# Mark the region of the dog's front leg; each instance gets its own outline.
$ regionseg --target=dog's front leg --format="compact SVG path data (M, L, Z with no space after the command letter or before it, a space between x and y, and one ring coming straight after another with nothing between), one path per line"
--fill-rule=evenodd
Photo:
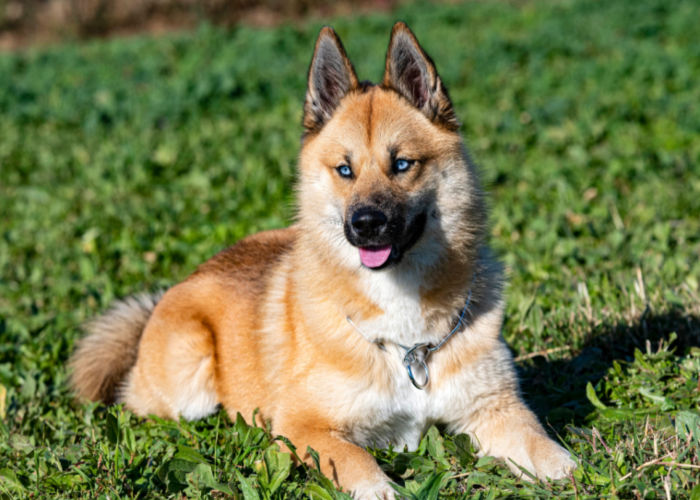
M389 479L380 468L374 458L364 449L342 438L339 433L330 426L321 425L312 418L302 419L275 426L275 431L289 438L296 448L298 456L308 463L312 464L311 455L307 452L308 446L319 453L321 469L323 474L332 479L337 486L352 493L353 498L360 500L391 500L395 498L395 493L389 484Z
M519 395L518 384L511 358L504 343L494 350L466 369L463 373L462 387L468 384L468 398L460 402L457 419L450 419L450 431L469 434L473 438L481 456L493 456L504 460L512 471L518 476L522 475L521 467L539 478L560 479L565 477L577 466L569 452L550 438L534 414L525 404Z
M491 408L481 410L472 416L469 423L460 430L469 434L476 438L480 456L486 455L504 459L511 470L518 476L522 475L521 467L539 478L560 479L566 477L576 466L569 452L550 438L537 420L534 414L519 401L501 401Z

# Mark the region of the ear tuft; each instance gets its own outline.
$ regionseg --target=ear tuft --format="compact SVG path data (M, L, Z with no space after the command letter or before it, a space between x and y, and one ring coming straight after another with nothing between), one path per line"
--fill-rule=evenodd
M446 89L443 85L433 62L420 45L415 36L404 22L397 22L393 27L386 58L383 85L396 91L434 122L452 130L456 130L460 127Z
M358 82L356 74L339 38L333 29L329 27L323 27L319 34L316 44L308 75L308 84L304 110L303 124L308 134L320 130L331 117L342 98L350 91L358 87Z

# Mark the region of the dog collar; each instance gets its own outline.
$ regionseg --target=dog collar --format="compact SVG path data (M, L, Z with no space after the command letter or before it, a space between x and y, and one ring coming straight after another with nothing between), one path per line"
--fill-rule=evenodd
M471 301L472 291L471 285L463 308L453 329L435 345L426 342L413 344L412 346L407 346L397 343L405 352L402 362L407 371L410 380L417 389L422 390L427 386L430 380L429 368L427 363L431 355L442 347L460 328L464 324L463 321ZM348 323L366 340L377 345L380 349L385 350L384 341L378 340L371 341L359 328L352 320L349 316L345 316ZM418 381L415 375L421 372L423 376ZM472 284L474 280L472 277Z

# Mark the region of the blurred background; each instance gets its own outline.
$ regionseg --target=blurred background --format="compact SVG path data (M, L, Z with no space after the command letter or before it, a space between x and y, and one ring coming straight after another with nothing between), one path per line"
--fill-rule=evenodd
M241 22L261 26L272 26L284 21L298 20L311 15L320 16L339 15L374 10L389 10L399 0L162 0L0 0L0 48L16 48L38 43L46 43L75 38L101 37L142 32L158 33L191 28L203 22L226 26Z

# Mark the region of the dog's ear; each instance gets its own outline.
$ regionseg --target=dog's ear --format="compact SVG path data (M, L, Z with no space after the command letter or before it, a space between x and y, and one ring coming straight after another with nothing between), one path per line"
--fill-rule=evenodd
M308 84L304 109L303 125L307 133L317 132L329 120L340 101L349 91L358 87L358 80L352 64L348 58L339 38L333 29L325 26L320 32L316 44L308 75Z
M393 27L386 58L383 85L398 92L434 122L439 124L451 130L456 130L460 127L447 91L437 73L434 63L421 47L415 36L404 22L397 22Z

